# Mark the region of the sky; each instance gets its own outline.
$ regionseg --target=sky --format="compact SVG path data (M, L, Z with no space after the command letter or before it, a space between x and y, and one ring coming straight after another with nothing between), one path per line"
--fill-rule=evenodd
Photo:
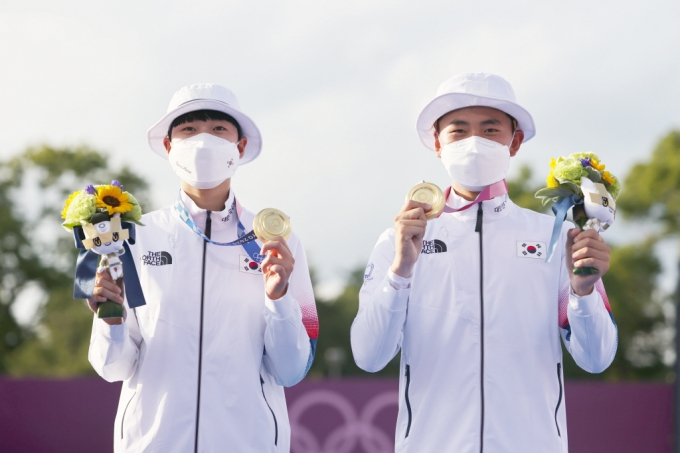
M1 160L34 145L72 146L86 144L109 154L114 166L128 165L149 180L155 209L173 202L180 184L167 162L148 149L145 131L163 116L173 92L191 83L220 83L237 93L243 111L256 121L263 135L263 152L258 159L238 169L233 181L234 191L244 206L254 212L273 206L288 214L327 295L337 289L350 270L364 266L380 233L391 226L409 188L421 179L446 187L449 178L439 160L418 141L414 120L444 80L461 72L493 72L512 83L519 103L533 115L538 133L511 162L511 171L528 162L542 180L551 157L579 151L595 151L613 173L623 177L635 162L645 160L659 139L680 123L680 4L677 0L548 2L535 0L442 1L346 0L342 2L230 0L115 2L26 0L0 3L0 118L4 141L0 149Z

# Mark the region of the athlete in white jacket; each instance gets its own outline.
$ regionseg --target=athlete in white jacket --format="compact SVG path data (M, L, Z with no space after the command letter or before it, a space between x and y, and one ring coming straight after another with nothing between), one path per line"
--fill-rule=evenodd
M487 74L463 74L444 83L437 96L422 112L417 125L422 140L441 157L454 182L446 203L452 211L428 222L424 215L431 207L410 200L395 219L395 227L382 234L371 256L360 295L360 308L352 327L352 348L357 365L366 371L379 371L401 350L400 400L395 443L397 452L514 453L568 452L560 337L578 364L591 373L601 372L613 361L618 334L600 278L609 268L609 249L596 232L564 229L553 260L545 262L545 253L555 218L517 207L506 195L483 199L485 188L504 179L509 160L536 131L531 116L515 102L511 86L501 77ZM599 276L574 276L572 267L591 266L598 268Z
M94 320L89 355L93 367L107 381L124 381L115 423L114 440L115 452L289 452L290 431L283 387L296 384L306 375L314 356L318 327L314 298L303 246L294 234L286 241L279 237L264 244L226 245L252 230L254 215L241 207L230 188L230 178L237 167L257 157L262 143L256 125L241 111L231 91L216 85L193 85L177 91L164 118L148 131L151 149L169 159L183 186L174 205L145 215L131 249L147 304L132 309L106 271L98 273L94 297L89 301L92 309L107 298L125 304L125 320Z

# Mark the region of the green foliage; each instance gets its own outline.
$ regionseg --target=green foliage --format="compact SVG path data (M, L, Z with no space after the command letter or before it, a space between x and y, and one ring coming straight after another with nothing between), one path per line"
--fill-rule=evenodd
M566 378L593 378L619 381L623 380L656 379L665 380L670 370L662 361L661 356L663 352L655 338L656 331L664 326L664 320L661 309L661 301L656 293L656 283L662 269L659 260L654 254L652 240L645 243L612 248L610 270L604 275L603 280L618 328L619 338L618 350L612 365L600 375L592 375L582 370L565 350L564 369Z
M508 187L508 194L511 200L516 204L521 207L539 212L549 212L550 205L544 206L541 200L535 197L536 192L543 188L543 184L538 184L533 181L533 173L532 168L525 164L520 167L518 177L507 181Z
M657 222L663 227L665 234L677 234L680 230L680 129L671 132L661 140L654 150L649 161L636 164L625 179L623 191L621 198L617 203L617 209L629 218L639 218Z
M349 275L346 286L341 294L334 299L329 301L317 299L317 308L320 326L320 332L315 360L310 372L310 376L329 376L329 368L327 359L329 348L335 348L344 353L344 363L342 367L342 375L346 376L353 375L364 376L368 374L357 367L354 361L351 351L350 338L350 327L357 313L359 305L359 292L363 284L364 268L353 270ZM399 371L398 356L393 360L382 370L374 375L398 375Z
M86 354L92 315L82 304L72 299L73 274L77 252L71 235L60 226L60 214L65 200L68 194L89 184L107 183L116 178L137 196L146 211L149 207L146 181L126 167L114 172L109 168L107 156L87 147L69 148L54 148L44 145L28 149L22 154L0 164L0 283L0 372L16 375L52 375L65 376L91 373ZM32 285L47 293L48 301L39 314L34 326L20 326L10 310L20 294Z
M49 299L39 315L42 321L35 335L18 347L14 353L8 356L7 361L8 373L14 376L29 376L62 377L92 375L96 374L88 361L88 349L93 317L92 313L82 301L74 301L71 285L54 289L50 292Z

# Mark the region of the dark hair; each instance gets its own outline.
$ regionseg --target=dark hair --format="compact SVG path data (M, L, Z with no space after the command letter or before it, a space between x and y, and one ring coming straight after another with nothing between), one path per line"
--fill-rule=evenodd
M184 114L174 119L169 127L167 136L170 140L173 128L185 123L194 121L223 120L227 121L235 126L237 130L239 141L243 136L242 129L238 122L231 116L223 112L214 110L196 110Z

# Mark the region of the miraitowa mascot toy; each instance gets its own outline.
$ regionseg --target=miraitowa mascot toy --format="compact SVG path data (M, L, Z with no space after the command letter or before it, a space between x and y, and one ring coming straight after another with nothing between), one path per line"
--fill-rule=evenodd
M76 247L80 250L76 266L76 273L74 283L74 299L92 298L97 267L107 268L114 281L123 277L128 305L132 308L143 305L145 301L134 263L127 242L134 244L135 238L135 224L141 225L141 209L136 199L124 189L118 181L114 180L110 185L89 185L83 190L74 192L67 200L62 212L63 226L73 232ZM123 306L111 300L98 305L97 313L99 318L123 318Z

